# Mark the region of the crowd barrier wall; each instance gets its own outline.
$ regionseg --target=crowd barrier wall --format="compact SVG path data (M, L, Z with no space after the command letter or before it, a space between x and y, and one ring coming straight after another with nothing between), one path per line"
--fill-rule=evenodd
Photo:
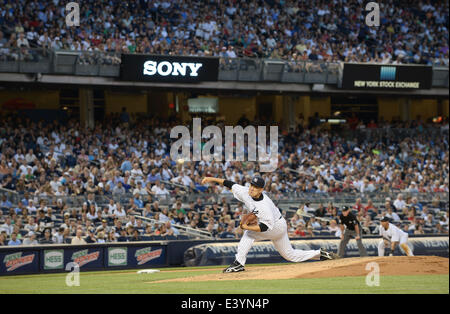
M77 263L81 272L89 271L113 270L189 266L226 265L234 260L239 240L187 240L115 243L76 245L56 245L0 247L0 276L46 273L52 273L72 271L71 263ZM415 255L433 255L449 257L449 236L421 236L410 238L409 244ZM248 254L248 263L271 263L286 262L273 247L272 242L256 242ZM314 250L321 247L336 252L340 241L335 238L317 238L315 239L303 239L290 241L295 249ZM363 238L364 244L370 256L377 256L377 245L381 238ZM347 246L346 257L360 256L355 242L353 239ZM396 255L401 254L397 250Z
M234 261L237 250L238 243L211 243L209 244L203 244L191 247L185 252L184 263L185 266L197 266L228 265ZM449 257L449 237L441 236L443 237L426 237L410 238L408 244L414 255L432 255L445 257ZM268 241L254 243L247 257L247 264L277 263L286 262L276 250L272 242ZM335 252L337 251L340 241L339 239L312 239L310 240L295 240L291 242L295 249L308 250L317 250L321 248ZM370 238L368 239L363 239L363 244L366 249L369 256L378 256L378 244L382 238ZM347 245L345 257L360 257L356 241L353 240ZM393 255L399 255L403 254L402 249L398 247ZM389 254L391 249L386 249L384 254Z

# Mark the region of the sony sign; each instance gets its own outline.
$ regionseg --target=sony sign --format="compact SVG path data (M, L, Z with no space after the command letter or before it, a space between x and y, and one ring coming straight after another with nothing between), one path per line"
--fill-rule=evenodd
M121 58L120 79L126 81L170 82L175 83L179 82L188 83L194 83L206 81L218 81L219 59L212 57L174 56L154 55L122 54Z
M152 76L156 74L163 76L180 76L178 75L184 76L188 75L192 77L197 77L199 69L204 65L201 63L186 63L172 62L164 61L159 63L155 61L146 61L144 64L143 74ZM189 72L187 73L188 68Z

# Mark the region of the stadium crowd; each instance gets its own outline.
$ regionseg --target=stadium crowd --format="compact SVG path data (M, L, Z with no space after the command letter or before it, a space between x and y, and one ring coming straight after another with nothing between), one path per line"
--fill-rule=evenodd
M94 130L81 128L78 120L56 121L50 123L38 122L16 115L2 117L0 125L0 189L12 190L20 196L15 204L4 193L0 202L0 245L27 243L73 243L147 240L151 237L177 237L181 232L179 225L205 231L218 238L238 238L242 231L237 226L244 208L226 201L231 191L219 186L201 186L201 179L205 176L223 177L238 183L247 184L252 176L259 171L258 164L251 162L227 162L206 161L181 163L170 159L170 146L176 139L169 138L172 126L183 124L174 116L166 120L130 115L125 110L120 114L114 114L97 123ZM315 115L306 121L299 115L296 131L282 131L279 138L279 162L276 172L262 174L266 182L266 191L275 198L290 194L324 197L349 193L356 195L372 195L376 193L397 193L396 199L386 199L384 204L362 203L357 199L354 209L358 214L366 234L376 234L379 216L389 215L412 233L426 232L448 233L448 202L439 196L448 194L448 118L439 124L434 124L429 121L382 121L365 123L354 117L350 118L343 132L331 132ZM298 208L297 214L290 221L290 236L338 235L337 220L339 209L331 204L306 204ZM434 196L432 202L421 203L416 196L425 192ZM69 199L83 199L81 206L73 206ZM222 195L219 201L210 200L207 194ZM244 126L250 122L244 115L237 123ZM224 122L207 122L223 128ZM264 121L253 120L254 125L263 125ZM381 136L370 135L370 131L381 132ZM195 196L190 199L183 200L183 196ZM168 200L169 206L159 204ZM135 218L136 214L147 219ZM357 137L358 132L367 132Z
M380 27L367 27L366 20L365 2L360 0L321 1L265 0L239 1L210 0L206 1L190 0L88 1L81 1L80 6L80 27L67 27L65 6L70 1L56 0L0 0L0 58L36 58L27 48L103 52L109 54L100 61L109 64L120 64L120 53L138 53L172 55L216 56L225 58L248 57L282 59L292 62L315 61L328 61L434 64L449 66L448 33L449 16L448 11L448 1L410 0L380 2ZM18 48L19 53L10 48Z

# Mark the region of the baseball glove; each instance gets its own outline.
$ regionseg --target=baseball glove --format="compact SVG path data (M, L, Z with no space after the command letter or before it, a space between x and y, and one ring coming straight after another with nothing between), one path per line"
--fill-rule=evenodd
M243 215L240 223L240 227L241 226L244 224L246 224L250 226L259 224L258 223L258 220L255 214L251 213Z

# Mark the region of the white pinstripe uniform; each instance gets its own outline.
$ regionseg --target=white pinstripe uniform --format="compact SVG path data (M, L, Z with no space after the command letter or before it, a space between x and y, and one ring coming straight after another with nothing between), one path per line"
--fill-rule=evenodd
M405 250L402 246L407 245L409 237L407 233L403 231L393 224L389 223L388 231L384 227L380 225L379 233L383 238L378 244L378 256L384 256L385 252L385 245L384 238L390 242L399 242L401 250ZM414 256L410 248L408 247L404 247L408 250L403 253L409 256Z
M235 198L245 204L248 210L256 215L259 223L265 224L269 229L264 232L258 232L247 230L246 229L238 246L238 250L236 255L236 259L241 265L245 265L246 261L247 255L252 246L254 241L265 240L272 240L275 247L282 257L291 262L303 262L311 259L320 256L320 250L312 250L308 251L300 250L294 250L290 242L287 231L287 224L285 220L282 216L279 210L268 196L263 193L263 199L257 202L248 194L249 188L235 183L232 187L232 192Z

